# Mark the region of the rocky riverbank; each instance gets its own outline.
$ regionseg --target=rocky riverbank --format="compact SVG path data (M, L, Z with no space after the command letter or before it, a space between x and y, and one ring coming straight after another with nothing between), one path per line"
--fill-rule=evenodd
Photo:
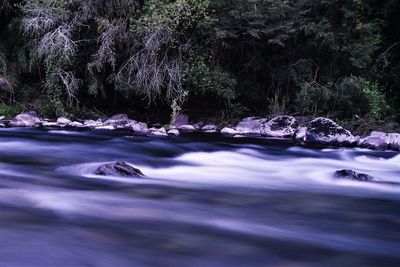
M125 130L130 131L136 134L165 137L172 136L178 136L182 133L193 132L201 132L207 134L220 134L236 138L248 137L277 138L293 139L294 142L300 144L313 144L329 146L346 147L359 147L377 150L400 150L400 133L371 132L369 136L357 136L330 119L321 117L313 119L309 122L305 123L300 122L296 117L290 116L278 116L271 118L261 118L251 117L243 119L237 126L230 126L198 123L189 125L188 116L180 116L173 125L169 126L154 125L150 126L146 122L141 122L131 119L125 114L118 114L106 119L74 121L67 118L61 117L54 121L42 118L35 112L27 112L18 115L11 119L7 120L4 116L0 116L0 127L28 127L61 128L71 129L75 128L95 130Z

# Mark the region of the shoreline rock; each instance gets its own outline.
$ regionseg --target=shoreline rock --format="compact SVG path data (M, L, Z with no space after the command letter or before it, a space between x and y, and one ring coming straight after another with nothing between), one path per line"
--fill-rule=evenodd
M19 114L9 121L5 120L5 116L0 116L0 128L13 127L38 127L61 128L69 127L72 128L82 128L94 130L126 130L138 134L163 137L170 136L178 136L182 133L198 132L205 133L218 133L224 136L235 137L277 138L292 139L294 144L307 145L306 144L339 147L358 147L376 150L391 150L400 151L400 133L371 132L371 134L362 138L358 136L354 136L351 132L330 119L322 117L315 118L305 125L300 125L299 121L305 122L299 118L299 120L292 116L283 115L270 118L249 117L244 119L235 127L229 127L221 125L198 123L193 125L189 124L184 124L178 127L173 126L167 130L163 128L161 124L156 127L148 128L147 123L135 121L131 119L125 114L118 114L113 116L106 120L98 119L97 120L73 121L62 116L55 121L40 118L37 113L32 111ZM185 116L181 122L186 121Z

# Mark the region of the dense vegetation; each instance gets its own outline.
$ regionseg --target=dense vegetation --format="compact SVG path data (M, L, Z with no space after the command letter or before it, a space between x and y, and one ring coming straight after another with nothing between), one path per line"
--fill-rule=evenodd
M139 119L168 121L170 115L184 111L195 119L229 120L251 115L285 113L301 115L324 115L348 122L380 122L395 119L400 113L400 12L400 1L395 0L122 0L0 0L0 74L10 83L2 85L0 113L10 113L20 109L36 109L45 116L70 115L95 116L101 113L126 112Z

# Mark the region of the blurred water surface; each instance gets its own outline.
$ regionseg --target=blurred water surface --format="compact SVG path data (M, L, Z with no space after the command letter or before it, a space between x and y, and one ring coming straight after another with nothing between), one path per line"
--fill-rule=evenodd
M400 185L400 154L393 152L378 152L356 149L328 149L295 147L285 141L246 139L235 140L214 136L189 136L177 138L156 138L128 136L124 133L103 133L60 131L1 129L0 134L0 267L89 267L194 266L202 267L225 266L229 267L294 266L400 266ZM117 160L126 161L141 169L146 175L146 179L107 177L101 177L90 174L101 163ZM386 183L375 184L334 180L333 172L345 168L367 173Z

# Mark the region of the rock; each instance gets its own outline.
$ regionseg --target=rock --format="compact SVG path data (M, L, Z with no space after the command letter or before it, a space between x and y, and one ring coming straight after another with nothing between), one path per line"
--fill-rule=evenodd
M61 117L57 119L57 123L60 125L64 125L63 126L70 124L72 121L64 117Z
M361 173L358 173L354 171L350 170L338 170L340 171L336 171L334 177L339 179L343 179L352 180L363 182L373 182L377 180L373 177L369 175Z
M377 150L388 150L386 149L400 150L400 134L396 133L388 133L373 131L370 135L364 138L359 141L359 146L362 147Z
M204 125L204 123L203 122L199 122L193 125L196 130L201 130L201 129Z
M221 134L228 135L235 135L240 134L239 132L234 129L227 127L226 127L221 130Z
M179 130L175 129L172 129L168 131L168 135L179 136L180 134Z
M97 127L102 126L102 124L101 120L93 121L95 120L85 120L83 124L84 127L93 128Z
M216 132L217 127L216 126L212 124L210 124L203 126L201 129L201 131L209 133L210 132Z
M260 125L260 131L261 135L265 136L274 137L293 137L296 132L299 126L296 119L295 118L291 116L287 116L283 115L284 116L279 116L274 118L267 122Z
M131 121L128 116L127 114L118 114L111 117L104 122L104 125L111 125L117 128L117 126L123 126L127 124Z
M352 145L357 142L357 138L352 135L351 132L345 129L333 121L329 119L320 117L313 120L308 124L307 129L305 140L306 142L313 143L331 145Z
M237 125L236 129L239 133L244 134L259 135L273 137L289 137L293 136L297 130L298 126L298 122L294 117L290 116L282 115L284 116L279 116L274 118L270 120L267 118L263 118L251 117L247 118L242 121Z
M135 123L131 123L130 122L129 127L133 132L138 133L142 133L144 134L148 132L149 130L147 124L142 122L133 122Z
M10 126L15 127L34 127L38 125L41 121L39 117L37 116L36 112L30 112L28 113L24 113L20 114L13 118L10 122Z
M151 135L161 137L169 136L168 135L166 131L165 128L161 127L162 128L150 128L149 130Z
M246 118L239 123L236 128L236 131L241 133L244 134L249 134L260 135L261 133L261 125L269 121L268 120L267 118L247 117L249 118Z
M306 139L307 127L299 127L295 134L295 140L298 142L304 142Z
M190 124L189 123L189 119L188 115L184 114L180 114L176 117L175 121L171 122L171 125L179 128L181 126Z
M181 131L190 132L196 131L196 128L194 126L190 125L182 125L177 128Z
M75 127L79 128L84 126L82 123L75 121L68 124L70 127Z
M114 126L110 125L100 125L102 126L97 126L93 129L98 130L113 130L115 129Z
M145 175L138 169L133 167L125 162L119 161L118 162L105 164L102 165L95 170L94 174L98 175L109 176L133 177L142 177Z

